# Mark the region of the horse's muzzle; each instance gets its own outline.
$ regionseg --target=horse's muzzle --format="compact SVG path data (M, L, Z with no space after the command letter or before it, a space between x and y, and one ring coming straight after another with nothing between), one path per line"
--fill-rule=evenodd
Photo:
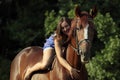
M90 59L90 52L89 51L87 52L81 52L81 62L84 63L88 63Z

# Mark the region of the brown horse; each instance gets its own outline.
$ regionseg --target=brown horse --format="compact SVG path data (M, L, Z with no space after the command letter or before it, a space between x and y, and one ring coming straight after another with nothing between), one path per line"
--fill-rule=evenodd
M32 79L26 79L29 80L88 80L88 76L87 71L85 67L85 63L89 61L89 57L90 53L91 43L93 39L94 33L94 26L92 20L96 14L96 10L95 8L92 12L92 14L90 14L86 12L81 12L80 8L77 6L75 10L75 15L76 15L71 24L72 30L70 36L68 45L65 50L63 54L64 57L68 62L71 66L79 70L80 70L79 75L79 79L75 78L77 77L72 78L69 73L59 62L56 56L55 59L52 66L53 66L52 69L43 71L39 71L33 72L33 73L30 78ZM31 66L35 65L37 63L42 59L43 51L41 47L35 46L31 46L33 47L28 47L24 49L19 53L17 55L14 59L11 64L10 76L10 80L24 80L24 74L25 70Z

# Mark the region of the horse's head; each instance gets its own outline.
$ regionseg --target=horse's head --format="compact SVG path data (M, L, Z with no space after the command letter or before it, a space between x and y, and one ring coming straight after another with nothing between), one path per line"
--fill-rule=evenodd
M73 36L75 36L74 39L75 42L75 46L72 46L75 51L77 51L77 54L80 55L81 62L85 63L89 61L90 57L90 53L91 43L93 39L94 33L94 25L92 21L94 17L95 17L97 12L96 8L93 9L91 14L85 11L81 11L78 5L75 10L75 17L72 22L71 24L71 28L72 27L74 31Z

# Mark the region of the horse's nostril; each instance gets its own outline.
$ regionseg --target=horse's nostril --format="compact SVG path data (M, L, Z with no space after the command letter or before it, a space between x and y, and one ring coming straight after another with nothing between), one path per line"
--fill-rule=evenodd
M81 62L84 63L88 63L90 59L90 56L86 55L83 55L86 53L82 53L81 56Z
M89 63L89 60L84 58L85 59L81 59L81 62L84 63Z

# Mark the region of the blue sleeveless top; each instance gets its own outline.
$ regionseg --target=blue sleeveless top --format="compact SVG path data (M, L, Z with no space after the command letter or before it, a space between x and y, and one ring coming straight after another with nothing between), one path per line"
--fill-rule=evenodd
M43 49L48 48L49 47L54 48L54 36L56 35L52 34L47 40L46 38L46 42L44 44Z

